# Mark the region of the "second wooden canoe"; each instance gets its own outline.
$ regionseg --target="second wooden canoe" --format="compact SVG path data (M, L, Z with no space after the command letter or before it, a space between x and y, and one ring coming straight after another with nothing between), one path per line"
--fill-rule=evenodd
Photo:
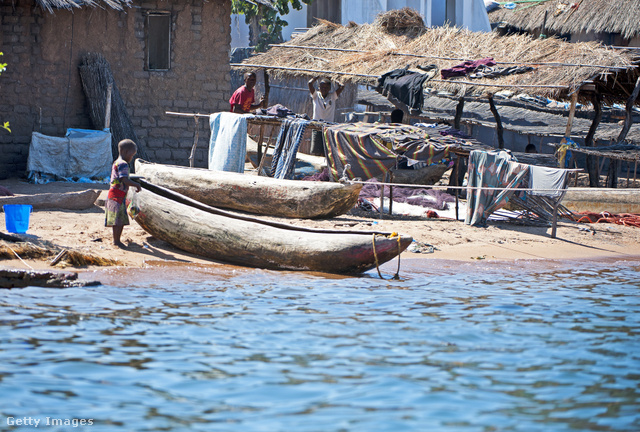
M141 176L149 182L169 189L211 206L270 216L293 218L330 218L347 212L356 204L362 184L346 184L331 182L321 182L294 180L283 180L246 174L150 163L137 158L135 166L136 175Z

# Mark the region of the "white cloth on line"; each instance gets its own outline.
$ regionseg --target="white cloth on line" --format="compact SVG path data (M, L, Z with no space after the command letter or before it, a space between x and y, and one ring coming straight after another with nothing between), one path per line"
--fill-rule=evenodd
M211 136L209 149L208 168L212 170L243 173L245 164L246 152L247 130L247 121L246 116L228 112L210 114L210 122Z

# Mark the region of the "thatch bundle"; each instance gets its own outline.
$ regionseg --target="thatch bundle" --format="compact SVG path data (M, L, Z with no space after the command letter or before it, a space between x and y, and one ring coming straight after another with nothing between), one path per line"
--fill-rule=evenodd
M406 7L404 8L390 11L387 13L379 14L376 18L374 25L385 29L388 33L397 34L419 34L425 30L425 24L420 14L413 9Z
M518 3L515 9L500 8L489 13L489 17L492 22L504 22L512 26L529 31L539 30L557 33L565 33L576 34L582 32L605 33L616 33L627 39L640 36L640 0L589 0L580 2L558 1L542 1L536 4L526 3Z
M500 36L495 33L480 33L452 27L425 28L421 31L403 34L389 33L387 29L397 11L380 15L375 23L350 27L318 25L286 44L271 49L267 52L247 59L244 63L251 66L233 66L240 69L267 68L272 76L317 76L319 71L328 71L325 75L358 83L375 85L379 76L393 69L434 64L440 69L449 68L465 60L474 60L492 56L500 67L524 64L533 66L536 70L523 74L509 75L494 79L486 78L471 80L465 77L442 80L438 77L426 82L428 86L460 95L484 95L507 89L558 99L568 98L573 91L589 80L593 82L608 101L625 101L633 89L639 71L632 55L626 52L607 48L595 42L570 44L554 38L536 39L526 35ZM310 48L286 48L287 45L301 46Z
M112 137L112 152L115 158L118 154L118 143L123 139L132 139L138 146L137 157L148 160L144 146L138 139L115 81L108 61L100 53L88 53L83 58L79 68L83 89L88 101L91 119L95 129L100 130L104 128L107 103L108 86L112 85L111 99L110 126Z

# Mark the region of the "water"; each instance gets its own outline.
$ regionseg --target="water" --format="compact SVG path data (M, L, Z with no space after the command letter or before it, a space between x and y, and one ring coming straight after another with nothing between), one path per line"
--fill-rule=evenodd
M375 271L357 279L300 273L283 273L226 266L158 268L137 271L111 270L100 275L106 286L66 289L31 288L0 291L0 430L97 431L475 431L640 431L640 262L576 263L522 263L504 266L481 263L455 265L441 261L404 261L401 280L380 280ZM387 264L385 274L393 273L396 264Z

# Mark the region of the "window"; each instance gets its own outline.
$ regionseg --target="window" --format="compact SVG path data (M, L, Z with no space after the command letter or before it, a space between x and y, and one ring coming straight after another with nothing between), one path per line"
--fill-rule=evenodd
M446 0L446 10L445 15L446 13L445 21L451 26L455 26L456 24L456 0Z
M169 70L170 68L171 16L169 12L151 12L147 15L146 38L146 65L148 70Z

